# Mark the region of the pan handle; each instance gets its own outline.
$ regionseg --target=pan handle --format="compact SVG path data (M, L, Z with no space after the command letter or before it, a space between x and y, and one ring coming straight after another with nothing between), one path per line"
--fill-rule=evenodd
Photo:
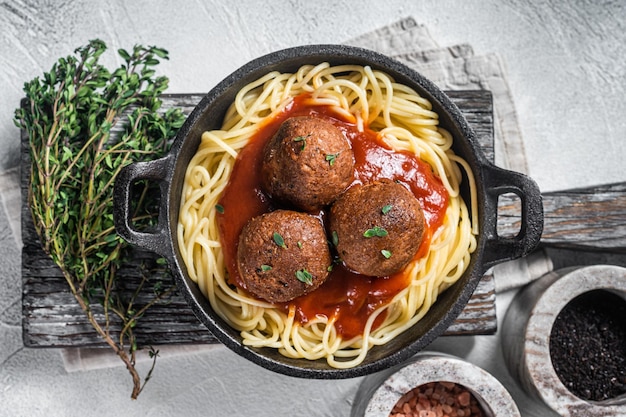
M167 184L166 180L170 165L170 155L163 158L149 161L137 162L125 166L119 173L115 181L113 202L114 206L114 223L118 234L130 244L149 250L165 257L169 260L172 256L171 237L167 222ZM142 180L159 182L159 204L158 223L153 229L140 231L133 226L132 199L132 186Z
M528 176L517 172L503 169L493 165L489 164L484 166L483 172L485 183L485 203L486 211L483 226L483 232L487 239L483 257L483 264L485 269L502 262L522 257L530 253L536 248L540 241L543 229L543 206L541 193L537 184ZM498 236L497 229L498 207L498 200L499 196L508 193L514 193L521 199L521 224L519 233L515 236L511 237Z

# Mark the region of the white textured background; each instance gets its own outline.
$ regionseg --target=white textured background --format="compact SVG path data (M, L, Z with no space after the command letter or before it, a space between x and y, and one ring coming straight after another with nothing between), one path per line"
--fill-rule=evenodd
M170 50L170 60L158 68L171 79L169 92L205 92L246 61L270 51L307 43L338 43L410 15L427 26L440 45L470 43L477 54L497 53L505 64L524 139L530 174L544 191L557 190L626 180L624 141L626 137L626 3L622 1L527 1L499 0L472 2L462 0L308 1L121 1L22 1L0 1L0 173L19 164L19 132L11 120L22 95L22 83L49 69L54 62L96 36L106 41L111 50L137 43L158 45ZM154 377L138 401L129 401L130 386L126 370L119 368L67 374L58 351L24 349L21 342L19 278L8 280L20 272L7 256L19 257L19 253L9 253L0 264L0 416L64 416L273 415L346 416L360 380L330 381L307 381L273 374L249 363L220 346L203 354L160 360ZM499 377L511 391L527 416L546 416L515 385L497 359L500 355L497 336L449 338L435 342L435 348L461 355ZM508 295L498 296L499 317L503 317ZM1 235L11 231L0 227Z

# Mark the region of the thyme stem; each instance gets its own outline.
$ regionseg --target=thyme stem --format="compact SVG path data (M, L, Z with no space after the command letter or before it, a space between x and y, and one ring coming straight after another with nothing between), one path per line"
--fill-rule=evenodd
M180 109L160 113L161 95L167 87L167 77L155 76L154 66L167 57L167 51L156 47L134 46L133 51L117 50L125 63L112 72L99 63L99 58L106 50L105 43L97 39L75 50L75 54L59 59L48 72L24 84L27 103L15 111L15 122L28 136L31 161L28 199L34 224L44 249L60 268L71 292L95 331L117 355L129 371L133 384L131 398L137 398L152 374L157 355L154 350L150 350L153 363L143 382L135 367L137 341L133 329L147 310L173 293L173 284L146 301L143 292L150 273L142 273L142 279L130 297L125 294L118 276L119 266L129 261L129 247L114 231L112 196L116 176L125 165L142 160L159 158L167 152L169 143L185 119ZM157 218L149 209L151 201L144 185L135 208L136 220L147 226L156 225ZM94 313L96 305L104 312L101 322ZM114 135L112 129L117 126L122 128ZM137 305L140 292L143 305Z

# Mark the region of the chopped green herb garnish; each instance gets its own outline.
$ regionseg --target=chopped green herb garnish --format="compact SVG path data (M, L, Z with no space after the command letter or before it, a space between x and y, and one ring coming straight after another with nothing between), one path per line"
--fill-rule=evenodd
M328 154L325 156L325 160L328 161L330 166L333 166L339 154L340 153L336 153L334 154Z
M332 231L332 243L335 248L338 244L338 235L336 231Z
M382 214L385 215L389 213L393 206L390 204L383 206L381 210Z
M374 226L373 228L366 230L363 234L363 236L367 238L376 237L384 237L388 235L388 234L387 230L383 228L378 226Z
M272 270L272 266L265 264L264 264L260 266L260 270L264 272L266 272Z
M221 214L224 214L224 207L220 204L216 204L215 207L216 211Z
M297 244L298 248L301 249L302 249L303 245L304 244L300 241L298 241Z
M306 144L306 139L312 135L310 134L309 134L305 136L298 136L293 139L294 142L302 142L301 149L302 152L305 148Z
M276 244L281 247L285 249L287 248L287 247L283 238L278 232L274 232L273 235L273 239Z
M382 251L381 249L381 254L387 259L388 259L392 256L392 252L388 250L384 249Z
M295 274L298 280L308 285L312 285L312 279L313 277L311 273L305 269L297 270Z
M328 272L332 272L332 271L334 267L334 265L332 264L328 266L327 269Z

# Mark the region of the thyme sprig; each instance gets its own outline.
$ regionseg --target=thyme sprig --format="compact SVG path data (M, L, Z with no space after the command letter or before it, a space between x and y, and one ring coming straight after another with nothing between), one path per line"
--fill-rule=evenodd
M146 284L151 271L143 271L142 279L132 296L123 296L116 272L128 258L128 245L116 234L113 221L113 184L122 167L133 162L161 157L167 152L171 139L185 119L179 108L161 112L161 95L168 85L168 79L155 73L154 67L169 55L164 49L137 45L131 51L117 50L124 63L112 72L99 63L99 59L107 48L103 41L96 39L75 50L75 54L59 59L42 78L37 77L24 85L25 100L15 113L15 123L27 133L31 157L29 203L34 224L44 249L61 269L71 292L96 331L125 364L133 379L132 399L137 398L153 371L158 352L150 348L149 355L154 361L143 382L135 367L137 345L133 329L147 310L173 292L173 284L165 289L156 284L150 299L139 305L139 294ZM135 208L136 220L147 227L157 221L148 208L151 202L145 185L139 192ZM94 310L102 311L104 318L100 320Z

